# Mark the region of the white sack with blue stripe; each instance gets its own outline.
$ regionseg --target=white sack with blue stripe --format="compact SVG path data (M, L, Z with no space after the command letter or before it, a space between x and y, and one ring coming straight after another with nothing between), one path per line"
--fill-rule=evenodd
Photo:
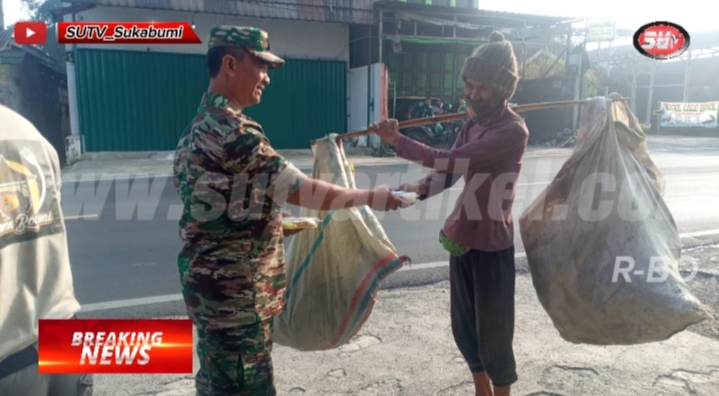
M374 214L367 206L327 212L301 208L300 217L317 217L323 221L318 228L307 230L293 236L286 250L287 272L287 302L285 311L275 318L273 340L278 344L304 351L315 351L336 348L346 343L357 334L370 315L382 280L402 266L404 258L399 256ZM335 142L336 134L332 134L328 138L317 141L312 177L349 188L356 188L353 168L348 163L341 145Z

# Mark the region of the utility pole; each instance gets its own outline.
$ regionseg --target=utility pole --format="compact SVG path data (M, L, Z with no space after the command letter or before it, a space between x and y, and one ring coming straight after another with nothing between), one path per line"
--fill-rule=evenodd
M657 62L652 62L651 69L649 85L648 90L647 103L646 120L646 124L651 124L652 107L654 83L656 70L656 66Z
M687 51L687 58L685 66L684 86L683 93L683 102L688 102L689 90L690 71L691 63L691 50Z
M3 2L4 1L0 0L0 30L5 30L4 15L3 6Z
M630 108L632 112L636 114L637 111L636 106L637 83L638 65L638 60L636 56L634 58L634 66L632 76L631 89Z

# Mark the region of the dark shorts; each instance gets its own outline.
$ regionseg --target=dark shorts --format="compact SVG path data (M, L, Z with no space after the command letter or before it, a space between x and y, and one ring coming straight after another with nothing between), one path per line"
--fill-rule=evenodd
M495 387L507 386L517 382L516 365L513 349L515 286L515 277L514 246L503 251L489 252L471 250L463 256L450 258L451 308L452 329L455 341L473 373L486 372Z

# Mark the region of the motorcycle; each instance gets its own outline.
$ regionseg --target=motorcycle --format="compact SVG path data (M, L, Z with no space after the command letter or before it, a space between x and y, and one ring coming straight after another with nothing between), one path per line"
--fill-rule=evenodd
M445 146L449 149L453 146L460 132L463 125L463 121L454 121L452 122L437 124L433 124L408 128L402 131L401 133L410 138L432 147L439 146Z
M429 124L431 125L426 125L408 128L402 131L405 136L429 146L434 146L446 144L446 139L444 136L444 130L440 124Z
M452 148L461 130L464 123L463 121L453 121L444 124L443 138L448 147L448 148Z

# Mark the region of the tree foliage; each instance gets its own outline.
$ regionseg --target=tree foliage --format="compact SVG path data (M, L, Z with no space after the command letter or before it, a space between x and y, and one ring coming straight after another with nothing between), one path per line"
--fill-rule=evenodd
M59 4L57 0L20 0L22 8L23 14L27 16L28 19L48 22L52 22L52 17L46 10L53 8L55 4Z
M61 6L61 0L20 0L23 14L22 20L32 20L43 21L50 25L48 28L48 39L46 44L37 47L53 58L56 62L53 68L61 73L66 73L65 59L64 58L65 46L57 43L56 34L56 28L51 15L48 11ZM6 28L10 30L15 26L11 25Z
M523 63L519 65L519 74L525 80L531 80L556 77L560 77L565 75L565 60L561 58L558 60L547 55L542 55L531 62Z
M601 74L597 69L591 68L585 74L585 80L584 78L585 85L585 97L594 97L598 95L597 91L600 85L600 78Z

